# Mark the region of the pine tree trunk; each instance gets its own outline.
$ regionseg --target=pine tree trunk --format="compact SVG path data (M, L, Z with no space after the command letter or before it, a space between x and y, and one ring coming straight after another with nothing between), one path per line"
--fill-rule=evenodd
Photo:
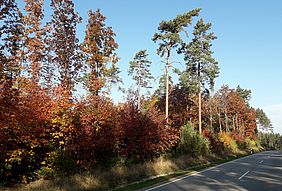
M199 104L198 102L199 106L198 114L199 116L199 133L202 134L202 126L201 111L201 91L199 91L198 97L199 101Z
M202 125L201 112L202 114L201 109L201 104L202 106L201 99L201 91L200 76L200 71L201 73L200 68L200 63L198 63L198 87L199 85L198 89L199 87L198 100L198 115L199 119L198 117L199 123L199 133L202 134Z
M138 95L138 110L140 110L141 106L141 101L140 88L140 76L138 76L138 93L137 91Z
M211 104L209 109L210 111L210 128L212 132L213 130L213 118L212 113Z
M166 115L165 113L166 120L167 125L169 121L168 115L168 111L169 101L168 103L169 99L168 101L169 97L169 75L170 59L170 46L168 46L167 49L167 61L165 73L167 74L165 74L166 76Z

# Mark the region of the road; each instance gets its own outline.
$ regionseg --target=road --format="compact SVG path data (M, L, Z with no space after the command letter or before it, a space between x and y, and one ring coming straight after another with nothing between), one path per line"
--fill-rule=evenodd
M148 191L222 191L266 191L282 191L282 152L274 151L267 151L255 154L213 167L194 174L179 178L169 182L153 187L145 190Z

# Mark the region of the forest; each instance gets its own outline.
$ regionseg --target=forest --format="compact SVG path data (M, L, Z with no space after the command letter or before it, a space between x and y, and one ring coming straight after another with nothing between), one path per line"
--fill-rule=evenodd
M164 74L159 80L158 87L152 88L156 76L152 76L151 63L147 50L141 47L128 64L128 75L132 77L133 88L124 87L120 76L118 46L114 29L106 24L107 19L100 10L89 10L85 34L83 42L79 42L77 35L77 25L83 21L71 0L51 0L50 7L52 14L50 18L44 16L44 0L23 0L25 6L22 10L15 0L0 0L0 185L7 186L22 183L28 183L42 177L53 177L101 168L118 165L141 164L169 155L173 157L188 155L192 157L214 154L221 156L241 151L256 152L266 149L282 149L282 136L274 133L271 122L262 109L250 106L251 90L238 86L234 88L225 85L215 92L215 80L220 74L219 64L213 54L212 47L213 42L217 37L212 31L212 24L203 20L200 7L178 15L170 20L160 22L151 40L159 46L156 52L163 61ZM112 87L119 89L126 97L125 101L117 103L113 101ZM171 59L175 56L181 57L184 68L175 68ZM178 74L177 84L172 78L172 73ZM76 95L80 91L85 91L83 98ZM155 90L149 95L143 93L148 90Z

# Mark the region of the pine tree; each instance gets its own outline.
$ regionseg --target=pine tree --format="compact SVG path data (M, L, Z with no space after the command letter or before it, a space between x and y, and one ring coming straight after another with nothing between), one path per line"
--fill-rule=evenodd
M256 111L257 125L258 123L259 128L261 131L265 131L267 132L271 130L272 126L271 121L267 116L265 112L264 113L263 109L257 108Z
M157 53L162 57L166 56L166 65L165 69L166 83L166 120L168 124L168 108L169 102L168 104L169 92L169 70L171 66L171 50L179 45L183 43L182 39L180 35L181 32L186 32L185 29L187 27L192 23L192 18L199 15L200 9L195 9L191 11L181 15L179 15L175 18L171 20L167 21L162 21L159 25L158 29L160 33L155 33L152 39L155 42L160 41L158 50L157 48Z
M217 38L212 32L208 32L211 27L211 23L204 23L203 19L200 19L195 26L193 33L194 36L191 43L185 44L183 49L185 57L186 65L186 71L182 75L190 76L194 80L196 79L197 83L198 93L198 105L199 111L198 109L199 123L199 132L202 133L201 120L201 105L202 96L201 98L202 91L202 87L205 87L208 83L210 91L213 91L214 83L215 78L218 77L219 71L218 63L212 56L213 52L211 50L211 46L212 46L211 42Z
M138 110L142 109L141 108L141 87L144 88L151 88L149 85L151 79L153 79L153 76L152 76L150 71L151 61L148 60L148 55L146 51L147 50L139 50L135 55L132 62L131 60L130 62L129 73L132 77L134 81L135 80L138 87L137 93L138 101Z
M241 88L239 84L236 89L236 93L243 99L244 99L247 105L250 100L251 98L251 94L253 92L250 90Z

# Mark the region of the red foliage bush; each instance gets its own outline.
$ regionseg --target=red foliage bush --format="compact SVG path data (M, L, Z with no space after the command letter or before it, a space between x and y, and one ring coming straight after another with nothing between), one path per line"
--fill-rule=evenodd
M34 178L34 171L39 168L39 165L44 159L48 149L48 142L50 138L46 132L47 124L46 122L47 118L46 113L48 109L45 107L50 100L46 93L39 88L33 92L29 92L29 89L26 89L26 92L21 92L16 89L8 88L0 92L0 163L2 171L0 173L0 178L5 184L5 180L21 181L28 181ZM23 179L23 175L27 175L27 179Z
M112 102L108 100L101 97L95 96L90 96L79 104L80 126L77 126L76 136L73 143L72 148L82 164L87 166L91 163L95 163L97 161L101 161L105 159L109 159L116 155L117 151L118 137L117 123L118 117L118 113Z
M202 133L203 133L203 137L204 136L210 140L210 148L214 153L221 154L223 151L224 153L224 144L219 140L217 135L211 132L207 129L204 129Z
M127 102L120 108L120 112L119 129L121 130L121 134L120 155L128 159L140 160L142 161L156 157L163 153L163 152L168 151L176 144L179 139L179 131L171 127L165 125L165 117L161 113L157 111L154 107L145 112L139 111L135 105L131 102Z
M244 136L239 134L239 133L234 131L231 133L231 137L239 144L244 144Z

